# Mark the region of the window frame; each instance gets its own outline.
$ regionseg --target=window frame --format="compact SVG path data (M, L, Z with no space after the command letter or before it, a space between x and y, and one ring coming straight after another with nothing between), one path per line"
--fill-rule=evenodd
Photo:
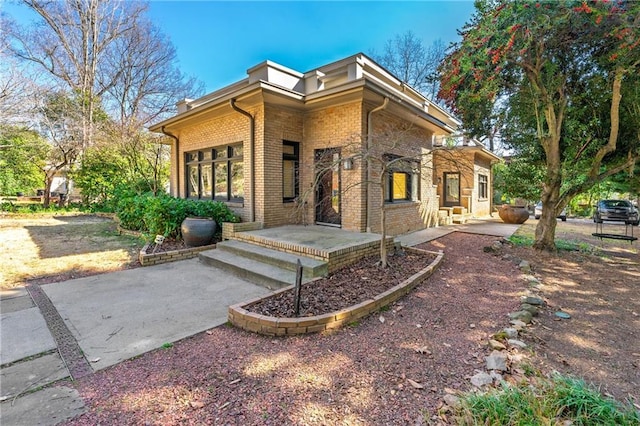
M185 164L185 194L187 199L207 200L236 203L244 203L244 197L233 197L232 170L233 164L241 163L244 172L243 155L234 155L238 147L243 148L242 142L232 144L185 152L184 154ZM216 197L216 165L226 165L226 197ZM210 170L211 194L206 196L203 195L202 179L203 166ZM192 183L190 179L191 170L196 167L197 179L197 188L193 188L197 196L192 196ZM219 155L222 151L225 155Z
M419 201L420 169L420 161L409 159L398 160L397 164L387 167L383 194L384 202L389 204L398 203L416 202ZM395 198L395 175L403 175L405 183L405 196L402 198ZM396 155L386 154L385 159L386 163L402 157ZM412 170L407 172L407 169Z
M282 160L282 185L283 203L292 203L299 197L300 181L299 162L300 164L300 143L298 142L283 140L282 147L283 145ZM294 173L293 183L294 187L294 193L293 197L285 197L285 181L284 177L285 175L285 161L293 161ZM291 146L294 150L293 154L284 153L284 146Z
M489 182L488 175L482 174L478 174L478 199L481 200L487 200L489 196L488 185ZM481 179L484 178L484 180Z

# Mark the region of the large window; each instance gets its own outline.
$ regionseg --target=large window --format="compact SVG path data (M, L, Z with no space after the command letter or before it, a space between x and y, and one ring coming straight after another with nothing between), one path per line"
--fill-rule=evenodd
M241 144L225 146L204 150L189 152L185 154L186 164L187 198L223 201L242 202L244 197L243 153Z
M390 155L384 156L388 165L387 175L385 181L384 194L385 202L415 201L418 200L419 174L419 163L416 161L400 159Z
M488 179L487 175L483 175L481 174L479 175L478 176L478 195L479 199L487 199L488 197Z
M283 175L283 202L293 202L299 195L299 143L287 141L283 141L282 173Z

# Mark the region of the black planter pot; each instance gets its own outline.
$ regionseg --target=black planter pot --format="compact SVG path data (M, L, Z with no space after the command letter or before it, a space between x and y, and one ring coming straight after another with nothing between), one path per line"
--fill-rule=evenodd
M186 245L190 247L197 247L211 244L212 241L217 228L216 222L212 218L192 217L188 217L181 223L181 231L183 239Z

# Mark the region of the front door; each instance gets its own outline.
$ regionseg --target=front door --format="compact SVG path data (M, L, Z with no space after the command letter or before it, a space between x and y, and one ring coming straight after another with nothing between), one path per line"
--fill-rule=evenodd
M321 224L335 226L341 226L341 205L340 182L340 148L323 149L315 150L315 220L317 224Z
M444 206L448 207L460 205L460 172L444 172L444 178L443 193Z

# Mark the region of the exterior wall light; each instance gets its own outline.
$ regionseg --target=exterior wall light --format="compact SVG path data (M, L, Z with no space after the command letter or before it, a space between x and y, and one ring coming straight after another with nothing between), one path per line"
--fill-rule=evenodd
M346 170L352 170L353 168L353 161L351 158L347 158L343 160L343 169Z

